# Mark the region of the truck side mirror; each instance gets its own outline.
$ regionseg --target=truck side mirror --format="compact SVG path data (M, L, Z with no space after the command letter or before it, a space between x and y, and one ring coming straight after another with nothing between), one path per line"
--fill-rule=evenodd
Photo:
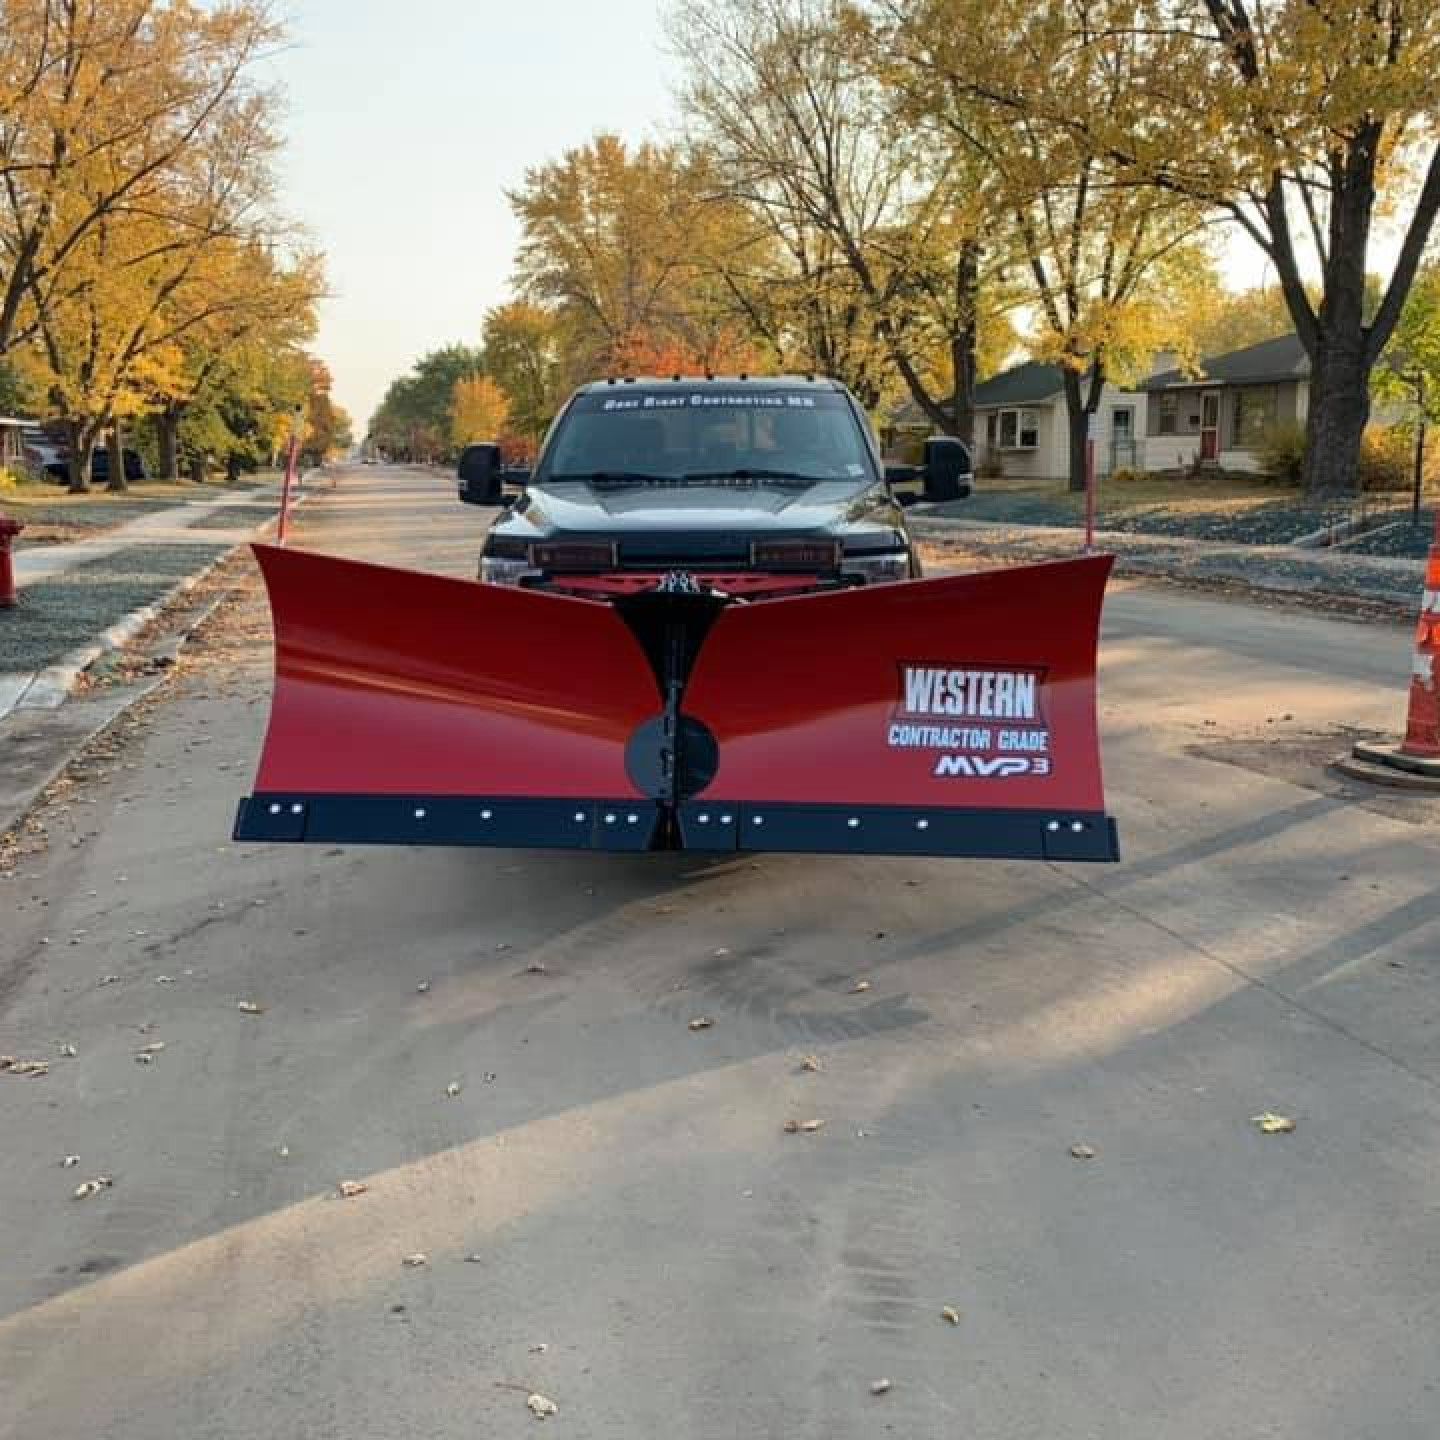
M935 436L926 440L924 447L924 494L927 501L941 501L968 498L973 486L973 466L969 449L960 439L946 436Z
M497 505L501 502L503 464L499 445L492 442L483 442L466 446L460 457L457 469L459 499L465 503L483 505Z

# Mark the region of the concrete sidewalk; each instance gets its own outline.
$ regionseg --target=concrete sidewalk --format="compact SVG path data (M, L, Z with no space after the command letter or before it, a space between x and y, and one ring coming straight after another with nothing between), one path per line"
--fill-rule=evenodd
M162 509L107 530L92 539L52 545L17 545L14 556L17 588L58 576L76 567L139 544L192 543L233 540L233 534L227 530L210 531L201 524L209 513L274 500L268 490L252 489L200 500L188 501Z
M115 527L90 540L17 548L14 558L21 605L6 614L4 626L15 626L17 639L6 656L5 629L0 629L0 722L16 711L58 708L72 691L79 676L103 654L126 646L172 599L195 586L238 545L268 529L279 512L273 490L268 488L250 489L173 505ZM68 616L64 639L43 655L30 654L23 643L28 590L33 641L35 625L55 625L56 612ZM88 610L52 593L58 586L126 593L122 603L103 597L92 619ZM291 508L304 500L303 475Z

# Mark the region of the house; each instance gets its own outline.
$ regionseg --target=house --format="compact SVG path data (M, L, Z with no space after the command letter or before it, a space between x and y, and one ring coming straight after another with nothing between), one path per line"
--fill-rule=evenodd
M1063 479L1068 476L1069 434L1062 370L1057 366L1031 361L1013 367L975 387L975 459L977 466L1008 477ZM1096 417L1096 471L1103 476L1119 469L1142 467L1147 398L1144 392L1105 386ZM893 414L882 435L888 449L902 450L935 429L912 403Z
M976 464L1009 477L1064 479L1069 471L1069 427L1062 369L1030 360L976 386ZM1106 384L1095 416L1096 468L1100 476L1117 470L1140 468L1144 462L1142 439L1146 429L1147 398L1144 392L1125 390Z
M24 458L24 448L23 431L31 422L12 417L0 416L0 469L19 468Z
M1196 375L1175 367L1153 375L1143 386L1149 398L1144 448L1147 468L1154 470L1182 470L1197 465L1251 472L1263 469L1260 453L1266 434L1281 425L1304 425L1308 410L1310 362L1299 339L1291 334L1201 361Z

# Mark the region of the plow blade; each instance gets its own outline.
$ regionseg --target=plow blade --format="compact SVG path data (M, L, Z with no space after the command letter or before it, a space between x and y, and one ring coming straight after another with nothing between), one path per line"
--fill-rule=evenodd
M544 847L849 852L1078 860L1118 859L1114 825L1105 813L1095 714L1095 646L1109 558L1096 558L735 605L710 596L644 594L608 604L256 546L271 598L276 640L276 692L254 794L241 803L236 839Z

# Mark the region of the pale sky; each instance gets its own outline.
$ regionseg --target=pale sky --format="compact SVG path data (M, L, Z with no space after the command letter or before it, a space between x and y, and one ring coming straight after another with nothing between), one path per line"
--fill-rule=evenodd
M520 183L525 170L608 128L634 140L660 133L673 111L657 0L403 0L288 0L292 48L277 65L290 99L283 199L288 213L304 222L327 254L330 288L315 349L334 372L336 398L352 413L360 436L386 385L424 352L455 340L478 344L483 312L506 296L517 233L503 191Z

